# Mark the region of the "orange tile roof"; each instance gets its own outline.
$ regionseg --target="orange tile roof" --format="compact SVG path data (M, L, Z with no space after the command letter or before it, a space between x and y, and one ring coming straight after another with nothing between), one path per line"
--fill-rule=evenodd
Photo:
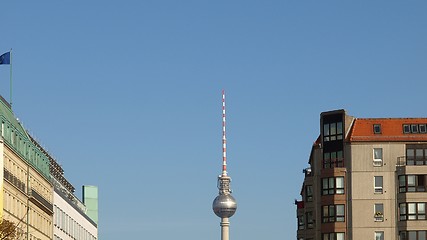
M399 141L427 141L427 133L403 133L403 124L427 124L427 118L369 118L367 119L355 119L355 120L350 133L347 139L351 142L366 141L384 141L388 142ZM381 134L374 134L373 128L374 124L381 124Z

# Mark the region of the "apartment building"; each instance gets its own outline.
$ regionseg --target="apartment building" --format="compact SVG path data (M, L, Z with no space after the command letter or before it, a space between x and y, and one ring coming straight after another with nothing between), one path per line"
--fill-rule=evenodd
M427 240L427 222L425 209L427 200L427 118L357 118L347 115L344 109L321 113L320 118L320 134L312 146L308 168L304 169L304 179L301 191L301 200L295 202L297 209L297 240L359 240L363 239L388 240Z

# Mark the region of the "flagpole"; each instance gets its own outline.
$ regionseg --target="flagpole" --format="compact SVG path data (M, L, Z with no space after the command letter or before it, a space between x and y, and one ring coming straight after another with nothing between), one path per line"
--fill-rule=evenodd
M12 109L12 49L11 47L10 54L10 105Z

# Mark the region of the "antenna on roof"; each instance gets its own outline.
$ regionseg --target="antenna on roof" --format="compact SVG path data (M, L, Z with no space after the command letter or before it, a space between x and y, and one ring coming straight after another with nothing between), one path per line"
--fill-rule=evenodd
M223 157L222 174L223 176L227 176L227 172L226 153L226 119L225 100L225 90L222 90L222 131L223 137L222 135L223 151Z

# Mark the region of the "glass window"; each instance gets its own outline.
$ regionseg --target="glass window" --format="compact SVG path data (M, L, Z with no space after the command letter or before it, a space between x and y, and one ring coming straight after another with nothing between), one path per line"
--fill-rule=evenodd
M330 135L336 135L337 134L336 129L336 123L331 123L330 126Z
M417 232L415 231L408 231L408 240L417 240Z
M336 194L344 194L344 177L336 177Z
M408 175L407 178L407 191L410 192L415 192L416 188L415 185L416 187L415 177L417 176L413 175Z
M329 141L329 137L328 140L326 140L326 136L329 136L330 135L329 128L329 124L324 124L324 132L323 133L325 137L325 141Z
M344 205L336 205L336 221L339 222L343 222L345 221L344 217L345 219L345 212Z
M409 203L408 202L407 207L408 220L412 220L416 219L416 204L414 203Z
M384 217L384 213L383 204L381 203L376 203L374 206L374 217L375 221L383 221Z
M321 194L324 195L343 194L344 194L344 177L332 177L328 178L322 178L322 190Z
M311 229L312 227L313 229L314 225L313 212L307 212L306 214L307 228Z
M374 179L374 192L377 193L383 193L383 176L375 176Z
M342 167L344 166L343 159L343 151L337 151L337 155L336 164L337 167Z
M323 168L331 168L331 166L330 153L324 153L324 155Z
M322 206L322 221L323 223L332 222L344 222L345 220L345 209L344 205L324 205L326 206Z
M305 225L304 221L304 217L305 216L302 215L298 216L298 228L299 230L304 229L304 225Z
M424 220L426 219L425 207L425 203L417 203L417 215L418 215L417 219Z
M382 231L376 231L375 234L375 240L384 240L384 232Z
M325 142L328 141L342 140L343 138L343 126L342 122L338 122L334 123L327 123L323 125L323 139Z
M424 149L416 149L415 152L416 163L414 164L419 165L424 165Z
M344 240L344 233L324 233L322 236L322 240Z
M420 124L419 127L419 132L422 133L426 133L427 128L426 130L426 124Z
M403 127L403 132L406 133L410 133L411 132L410 129L410 125L408 124L404 124Z
M322 195L328 195L329 193L329 179L327 178L323 178L322 181Z
M373 128L374 130L374 134L381 134L381 125L379 124L374 124Z
M421 240L426 240L426 231L418 231L418 239Z
M337 125L337 134L342 134L343 132L342 122L338 122Z
M399 204L400 219L401 221L406 220L407 220L407 218L406 203L403 203Z
M418 133L418 125L416 124L411 124L411 132L414 133Z
M334 189L335 184L333 183L335 183L335 179L332 177L330 178L329 179L329 194L331 195L335 193L335 187Z
M409 165L414 165L415 153L415 149L407 149L406 152L406 164Z
M307 185L306 188L306 200L307 202L311 202L313 199L312 185Z
M374 160L382 160L383 157L382 152L382 148L374 148Z
M400 221L413 220L424 220L426 219L425 210L425 203L400 203L399 205L399 209Z
M374 160L373 162L374 166L382 166L383 164L382 165L383 157L383 153L382 148L374 148L373 151L373 160Z

